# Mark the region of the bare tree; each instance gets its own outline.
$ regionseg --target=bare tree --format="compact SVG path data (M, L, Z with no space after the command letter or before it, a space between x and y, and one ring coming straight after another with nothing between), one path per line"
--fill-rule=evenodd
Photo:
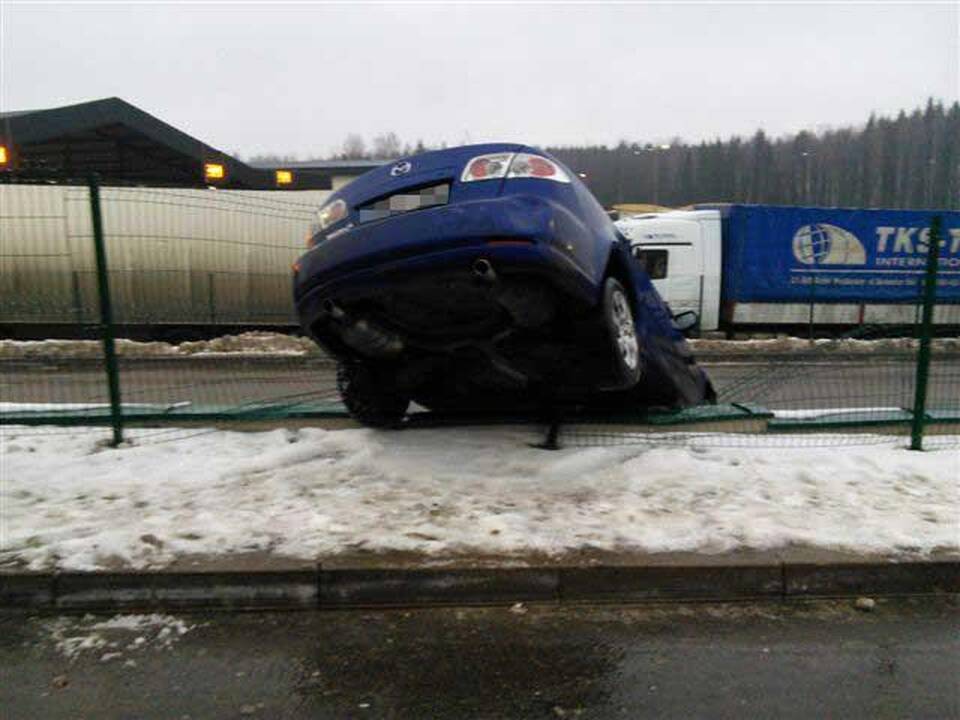
M366 156L366 148L364 140L360 134L352 133L347 135L343 143L341 155L343 159L364 159Z
M285 163L296 162L300 158L295 154L285 154L265 153L251 156L246 162L253 164L269 164L280 165ZM239 156L235 152L235 156Z
M374 137L373 142L372 157L376 159L392 159L398 157L402 154L402 144L397 134L391 131Z

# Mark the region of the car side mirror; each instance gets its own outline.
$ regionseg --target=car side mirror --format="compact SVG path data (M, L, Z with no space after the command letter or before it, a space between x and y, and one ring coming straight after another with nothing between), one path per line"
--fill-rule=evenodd
M693 309L676 314L673 318L674 325L680 331L685 333L693 329L698 325L699 319L698 314Z

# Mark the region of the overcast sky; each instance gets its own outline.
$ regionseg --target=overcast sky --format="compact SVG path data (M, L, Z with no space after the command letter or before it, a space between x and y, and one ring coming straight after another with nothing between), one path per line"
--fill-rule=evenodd
M336 150L349 132L369 137L391 130L407 141L462 143L496 139L546 144L614 143L621 139L662 142L676 135L693 141L763 129L774 135L827 125L861 124L872 111L889 113L923 104L929 95L952 103L960 93L960 4L702 4L462 5L210 4L19 4L1 0L0 106L4 110L42 108L116 95L225 151L294 153L307 158Z

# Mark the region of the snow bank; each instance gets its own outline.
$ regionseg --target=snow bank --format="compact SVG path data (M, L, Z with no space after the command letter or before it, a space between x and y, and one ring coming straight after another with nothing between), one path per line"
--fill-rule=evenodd
M121 357L140 358L238 355L321 355L319 348L308 338L291 336L279 333L253 331L236 335L228 335L201 341L189 341L176 344L165 342L144 342L122 339L116 341L117 354ZM0 360L99 358L103 354L100 340L59 340L51 339L35 341L0 340Z
M45 403L23 402L6 402L0 401L0 415L7 413L25 413L36 412L40 413L59 412L87 412L107 409L112 406L108 403ZM174 409L188 407L191 403L187 401L160 404L156 403L122 403L121 408L126 411L139 410L151 410L159 412L167 412Z
M143 342L121 339L116 341L117 351L121 357L132 358L182 357L232 355L312 355L323 356L318 347L310 339L278 333L254 331L235 335L227 335L208 340L183 342L178 344L163 342ZM694 339L689 342L696 353L787 353L791 352L856 353L906 352L916 350L917 340L910 338L815 340L812 345L807 339L789 337L764 340L721 340ZM52 340L30 341L0 340L0 359L37 359L96 358L102 356L102 348L99 340ZM960 338L934 339L933 348L945 352L960 352Z
M162 566L185 554L225 554L258 551L309 559L351 551L415 551L439 556L475 552L519 557L530 551L554 554L586 548L620 551L726 551L738 548L772 549L795 543L849 551L917 553L960 548L960 454L954 450L914 453L891 444L852 448L758 448L699 446L586 448L547 452L529 448L526 443L541 438L530 429L497 428L426 430L380 433L368 430L280 430L258 433L188 430L157 443L156 430L133 430L133 446L114 450L101 446L104 430L5 427L0 438L2 537L0 565L87 570L123 563L138 568Z
M804 409L788 409L772 410L774 417L782 419L810 420L831 417L839 417L853 415L862 416L871 414L878 415L905 412L901 407L873 407L851 408L842 408Z
M734 340L691 339L689 343L695 353L755 353L760 356L766 353L842 353L883 353L916 351L919 342L913 338L888 338L866 339L845 338L835 339L814 339L812 343L807 339L790 337L768 339ZM941 338L933 340L932 348L940 352L960 352L960 338Z

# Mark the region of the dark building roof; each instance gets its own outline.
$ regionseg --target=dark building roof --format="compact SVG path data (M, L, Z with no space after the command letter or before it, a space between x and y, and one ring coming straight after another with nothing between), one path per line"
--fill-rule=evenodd
M104 183L116 182L185 187L204 187L203 162L219 162L225 166L227 177L223 187L250 189L275 189L275 166L251 166L185 133L119 98L107 98L58 108L0 113L0 138L13 152L16 170L23 172L41 171L73 177L96 171ZM284 164L283 169L294 169L294 184L288 189L330 189L333 174L355 174L354 164L347 170L335 164L328 168L313 166L303 172Z
M353 174L362 173L387 163L394 162L394 160L380 160L348 159L346 160L322 160L296 161L285 164L283 168L294 169L328 171L332 171L336 174ZM275 163L267 163L254 161L249 164L256 168L276 167Z
M291 170L300 183L325 183L322 187L330 187L335 176L358 176L389 161L385 160L335 160L329 161L313 160L311 161L295 161L284 164L282 168ZM254 161L249 164L255 168L278 168L275 164Z

